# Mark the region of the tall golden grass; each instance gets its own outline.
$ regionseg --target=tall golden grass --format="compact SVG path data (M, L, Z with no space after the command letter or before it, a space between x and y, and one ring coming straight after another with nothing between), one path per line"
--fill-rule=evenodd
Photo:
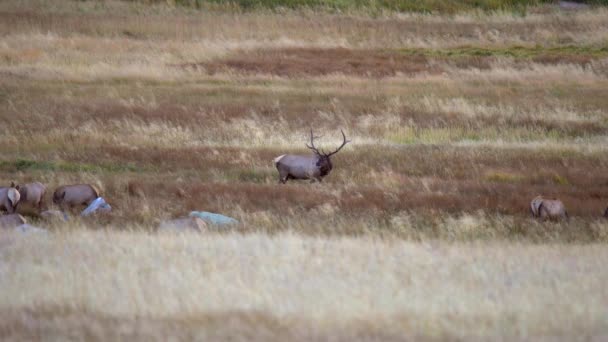
M365 238L302 237L298 234L208 234L158 235L139 232L93 231L76 229L46 236L5 235L1 237L3 266L1 281L0 309L3 317L0 326L2 339L59 339L68 338L94 340L121 339L240 339L267 340L438 339L583 339L606 334L606 250L603 245L569 246L490 243L476 244L447 244L435 241L421 243Z

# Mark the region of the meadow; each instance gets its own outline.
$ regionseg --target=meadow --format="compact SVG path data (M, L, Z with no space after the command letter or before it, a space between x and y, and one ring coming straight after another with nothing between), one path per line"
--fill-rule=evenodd
M86 182L96 185L113 208L112 214L50 227L49 237L23 237L2 232L0 250L0 336L17 340L48 337L82 339L252 339L269 340L302 339L558 339L599 338L608 332L605 264L608 221L601 217L608 204L608 11L604 6L574 11L539 2L528 8L496 6L488 11L438 8L433 14L357 8L244 8L205 1L175 6L163 2L73 1L26 0L0 2L0 183L40 181L52 189L61 184ZM334 170L322 183L292 182L280 186L272 160L283 153L310 153L305 147L311 128L322 137L316 144L330 150L341 143L340 128L352 142L333 158ZM168 236L154 232L160 220L186 215L191 209L217 212L237 218L242 223L228 231ZM568 222L538 222L530 217L529 201L538 194L563 200L571 217ZM32 224L46 224L31 216Z

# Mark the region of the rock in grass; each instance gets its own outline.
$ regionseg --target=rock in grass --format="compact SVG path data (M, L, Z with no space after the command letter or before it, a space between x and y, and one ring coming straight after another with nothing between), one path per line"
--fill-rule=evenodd
M0 227L5 231L13 230L22 233L45 233L48 231L42 228L36 227L26 223L26 219L19 214L10 214L6 215L0 216Z
M7 214L9 215L4 215L0 216L0 227L7 229L14 228L21 225L26 223L27 222L25 218L21 215L19 214Z
M221 225L238 224L237 220L230 217L219 214L209 212L201 211L193 211L188 215L191 217L196 217L201 219L208 223L215 225Z
M589 8L589 5L587 4L575 1L559 1L558 3L558 7L563 10L584 10Z
M95 213L107 213L111 212L112 209L110 205L106 203L104 199L102 197L98 197L93 201L91 202L87 208L82 211L81 216L88 216Z
M16 232L17 231L23 233L47 233L47 231L46 229L30 225L26 223L15 227Z
M48 210L41 212L40 215L44 220L49 222L58 221L64 222L69 220L69 219L68 215L64 212L57 210Z
M198 232L204 232L207 228L207 224L201 219L197 217L189 217L185 218L181 218L169 220L161 222L158 228L158 231L181 232L193 231Z

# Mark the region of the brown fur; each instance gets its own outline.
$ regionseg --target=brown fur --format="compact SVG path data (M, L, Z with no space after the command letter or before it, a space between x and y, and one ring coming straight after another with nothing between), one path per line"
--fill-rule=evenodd
M12 182L10 187L4 187L0 188L0 210L6 210L10 214L14 213L19 202L21 196L19 190L20 189L19 185L15 186ZM15 203L12 202L9 195L12 190L17 197Z
M38 211L38 212L42 210L42 206L46 192L46 186L39 182L34 182L21 185L19 191L21 195L20 201L17 205L16 209L19 211L23 210L23 206L27 206L33 208Z
M560 200L555 199L551 200L545 199L540 196L538 196L532 200L531 205L531 209L533 216L542 220L554 220L569 219L568 214L564 205Z
M63 208L81 206L87 206L99 196L99 192L93 185L87 184L78 184L74 185L67 185L58 187L53 194L53 202Z
M135 181L129 181L127 185L127 191L129 195L129 196L142 198L145 197L145 193L142 185L141 182Z

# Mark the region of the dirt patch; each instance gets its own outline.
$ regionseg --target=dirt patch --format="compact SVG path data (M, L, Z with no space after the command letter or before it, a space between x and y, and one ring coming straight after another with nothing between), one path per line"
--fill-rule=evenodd
M441 73L441 68L429 64L427 56L404 55L394 51L370 50L356 50L341 48L322 49L318 48L292 48L288 49L276 49L260 50L249 52L243 52L228 58L207 63L186 65L192 67L201 66L211 74L230 70L245 73L272 74L282 76L320 76L332 74L340 74L373 77L380 77L393 76L399 73L410 74L423 72L434 73Z
M287 49L263 49L251 51L238 51L226 58L204 63L188 63L174 66L199 70L203 69L210 74L228 72L246 74L269 74L286 77L321 76L336 74L378 78L387 77L403 74L408 75L421 73L436 74L443 72L447 66L465 69L490 69L497 58L514 58L513 67L524 67L530 63L549 64L568 64L587 65L597 57L589 53L577 53L548 51L544 53L533 50L524 50L531 55L526 55L516 48L514 53L507 50L495 50L472 51L459 49L437 50L420 49L408 50L360 49L334 48L289 48Z
M93 341L114 340L138 340L147 341L172 337L181 340L190 340L202 336L214 341L245 339L251 341L302 341L331 339L337 341L349 341L361 336L366 336L387 341L397 341L401 340L395 331L388 331L362 321L351 322L347 324L311 329L315 324L305 319L292 317L280 320L270 313L259 311L232 311L213 313L203 313L164 318L146 317L119 317L97 313L91 310L78 311L60 307L42 307L35 310L23 309L3 313L8 319L0 325L0 336L10 339L23 340L36 340L52 336L57 339L64 339L69 336Z

